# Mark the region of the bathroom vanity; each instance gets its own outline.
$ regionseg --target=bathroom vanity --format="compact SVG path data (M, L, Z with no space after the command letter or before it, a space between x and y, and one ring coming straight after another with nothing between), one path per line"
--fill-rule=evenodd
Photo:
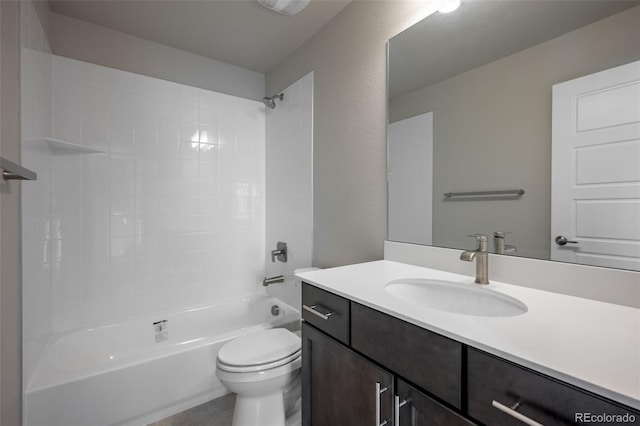
M640 310L632 308L496 282L481 287L470 277L389 261L378 261L301 274L303 285L303 425L392 425L541 424L619 423L640 424ZM424 307L418 292L403 299L389 289L400 279L422 285L423 279L484 292L501 300L521 302L522 311L479 311L472 314L451 311L448 306Z

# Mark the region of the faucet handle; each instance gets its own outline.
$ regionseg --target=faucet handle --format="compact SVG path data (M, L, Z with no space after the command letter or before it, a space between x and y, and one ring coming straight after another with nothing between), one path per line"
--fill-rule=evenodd
M284 242L277 242L277 249L271 251L271 256L272 262L276 262L276 257L279 261L287 263L288 258L288 253L287 244Z
M487 247L488 237L486 234L472 234L467 236L472 238L476 238L477 246L477 250L482 251L487 251Z
M511 234L513 232L509 231L494 231L493 235L495 239L496 238L505 238L507 234Z

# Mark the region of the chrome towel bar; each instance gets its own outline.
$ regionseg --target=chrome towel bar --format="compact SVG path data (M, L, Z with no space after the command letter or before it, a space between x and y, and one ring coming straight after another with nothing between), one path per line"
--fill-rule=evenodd
M524 189L518 189L495 190L481 191L459 192L448 192L444 194L444 198L463 197L472 197L495 196L520 196L525 193Z
M9 160L3 157L0 157L0 168L2 171L2 181L13 180L36 180L38 175L34 172L25 168L24 167Z

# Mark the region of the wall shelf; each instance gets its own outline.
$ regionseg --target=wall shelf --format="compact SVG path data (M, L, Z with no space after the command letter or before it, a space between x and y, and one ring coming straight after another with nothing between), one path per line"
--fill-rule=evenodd
M43 140L49 148L52 154L64 155L77 154L102 154L106 153L106 151L69 142L51 138L45 137Z

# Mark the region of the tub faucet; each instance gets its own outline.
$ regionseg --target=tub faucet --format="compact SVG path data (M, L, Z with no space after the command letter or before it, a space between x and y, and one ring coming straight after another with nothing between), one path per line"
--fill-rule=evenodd
M277 249L271 251L271 258L272 262L276 262L276 259L282 262L287 262L288 258L288 251L286 242L277 242Z
M487 240L487 235L481 234L476 234L469 237L475 237L477 242L477 246L476 250L470 251L465 251L461 253L460 258L462 260L470 262L474 260L476 261L476 272L475 283L482 284L489 284L488 275L488 263Z
M280 276L276 276L268 278L265 277L263 280L263 286L265 286L265 287L269 285L279 283L283 283L284 281L284 276L282 275L278 275Z

